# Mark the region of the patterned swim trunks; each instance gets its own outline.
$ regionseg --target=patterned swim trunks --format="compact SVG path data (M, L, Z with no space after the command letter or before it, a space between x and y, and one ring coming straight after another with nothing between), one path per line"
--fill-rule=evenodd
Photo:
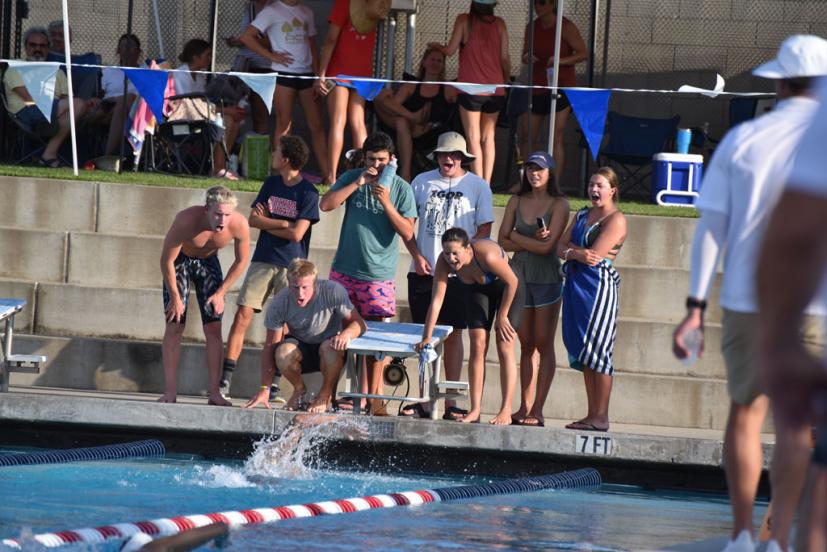
M376 281L367 281L354 278L331 270L329 279L340 284L347 290L349 297L361 316L375 318L387 318L395 316L396 312L395 293L395 284L394 280Z
M190 257L181 252L174 262L176 281L178 290L184 305L184 315L179 323L186 324L186 312L188 303L191 281L194 286L203 324L220 321L223 314L216 314L206 302L220 287L224 281L222 271L217 254L203 259ZM164 281L163 292L164 309L166 309L170 299L169 292Z

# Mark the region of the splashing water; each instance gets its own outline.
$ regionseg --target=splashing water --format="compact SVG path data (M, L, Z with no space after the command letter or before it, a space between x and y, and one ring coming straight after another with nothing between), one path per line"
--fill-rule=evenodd
M351 416L341 416L301 414L296 416L278 437L266 437L257 443L252 454L243 467L243 474L248 477L285 478L306 480L314 478L314 472L325 468L325 460L321 452L322 447L330 440L359 439L366 437L368 433L367 421Z

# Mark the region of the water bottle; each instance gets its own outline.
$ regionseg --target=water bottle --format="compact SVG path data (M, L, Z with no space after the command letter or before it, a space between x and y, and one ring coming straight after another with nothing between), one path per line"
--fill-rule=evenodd
M229 158L228 169L234 174L239 175L239 158L238 154L233 153Z
M685 358L681 359L683 364L686 366L692 366L697 361L703 337L701 330L696 328L689 331L684 337L684 345L688 352L688 354Z
M392 184L394 176L396 175L398 166L397 161L394 157L384 168L378 180L379 184L387 188L390 188Z

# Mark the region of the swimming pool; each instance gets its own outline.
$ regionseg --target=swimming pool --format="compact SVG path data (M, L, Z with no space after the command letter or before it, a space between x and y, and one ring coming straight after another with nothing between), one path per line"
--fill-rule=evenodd
M420 476L402 473L386 474L336 471L334 458L319 458L314 452L323 434L303 434L261 443L247 462L210 462L183 456L154 459L3 468L0 475L0 538L21 538L25 549L34 545L30 534L190 514L304 503L374 494L486 482L488 478L472 477L453 478ZM233 531L227 547L231 550L272 550L274 546L296 546L305 549L324 548L333 550L430 548L436 550L543 550L558 549L629 550L651 549L728 533L730 511L725 496L645 491L637 487L605 485L595 489L539 492L307 519L290 520ZM117 550L111 542L94 550ZM343 429L335 425L327 431Z

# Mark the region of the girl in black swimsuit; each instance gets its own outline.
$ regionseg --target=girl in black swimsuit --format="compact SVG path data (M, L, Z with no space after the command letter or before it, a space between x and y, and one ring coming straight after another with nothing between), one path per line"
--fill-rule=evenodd
M500 411L489 423L503 425L511 424L511 405L516 383L516 363L514 347L524 300L518 280L508 263L508 258L500 246L492 240L487 239L471 242L467 233L460 228L451 228L442 235L443 252L436 262L431 303L426 318L422 340L415 348L420 350L431 341L431 336L446 293L449 276L453 274L461 282L469 287L470 297L464 313L471 343L469 362L469 376L471 408L461 422L479 422L485 369L485 355L490 330L494 325L501 373L502 402Z
M377 113L382 123L395 130L400 162L399 174L407 181L411 180L411 166L413 151L413 139L424 135L433 129L441 126L451 119L455 109L456 89L440 84L427 84L434 81L445 82L445 56L440 51L428 48L425 52L421 61L417 78L424 82L415 84L411 83L403 84L392 97L389 92L379 96L375 104Z

